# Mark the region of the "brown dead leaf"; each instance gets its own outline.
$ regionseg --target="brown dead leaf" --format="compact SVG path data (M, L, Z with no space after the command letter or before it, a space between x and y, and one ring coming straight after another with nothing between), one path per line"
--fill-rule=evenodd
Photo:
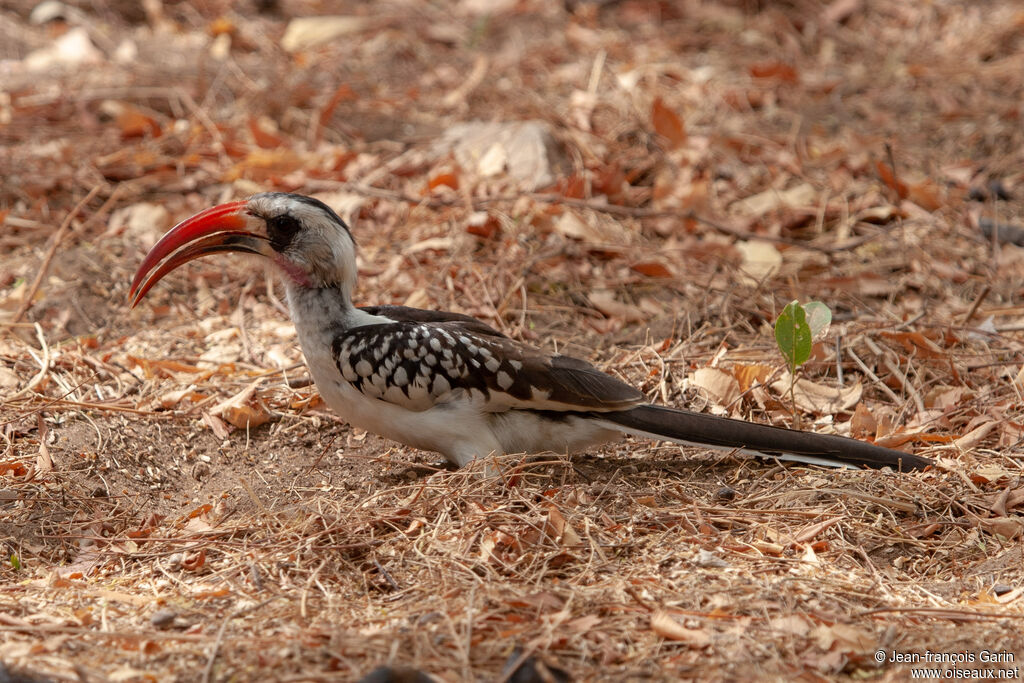
M263 380L262 378L253 382L237 394L214 407L210 412L214 416L219 417L228 423L239 428L253 428L270 421L272 416L267 409L255 394L256 390Z
M935 211L943 207L944 203L941 190L937 184L931 180L925 180L908 186L908 199L927 211Z
M428 189L432 191L440 187L446 187L453 190L459 190L459 179L457 173L453 171L443 171L431 176L428 181Z
M197 373L202 372L202 369L193 365L170 360L148 359L128 355L127 358L130 363L141 368L147 378L160 377L171 378L175 372L192 373Z
M304 164L303 159L299 154L287 147L280 147L272 149L258 148L250 150L244 159L225 172L223 180L234 181L244 177L257 182L263 182L275 176L286 175L301 168Z
M785 634L793 635L802 637L809 633L812 626L812 623L802 616L795 614L785 616L777 617L769 621L769 628L774 631Z
M674 277L672 272L663 264L656 262L642 262L633 264L629 267L636 272L649 277L660 278L670 278Z
M172 391L165 394L156 400L155 405L163 409L171 409L177 406L181 402L186 400L192 403L196 403L205 399L207 395L198 392L190 388L180 390Z
M589 300L596 309L610 318L617 318L627 322L640 322L648 318L639 307L617 300L613 291L609 290L594 290L588 296Z
M827 415L850 410L860 401L863 392L863 388L860 382L841 387L835 387L817 384L805 378L799 378L793 388L793 397L798 407L807 412L822 415ZM791 375L786 371L781 378L771 384L772 390L776 392L779 397L788 401Z
M1004 537L1008 540L1012 540L1020 536L1024 530L1024 521L1016 517L994 517L996 518L979 519L978 523L981 528L992 534Z
M204 547L199 549L185 552L181 565L184 570L194 572L200 569L205 565L206 557L206 551Z
M704 391L711 400L720 406L730 406L740 397L741 393L740 385L734 376L720 369L719 368L698 368L690 378L691 385Z
M570 547L577 547L582 545L582 540L567 521L555 505L550 505L548 509L548 518L545 527L545 533L553 540L563 546Z
M967 451L979 445L1000 422L992 419L980 425L961 437L953 441L954 446L963 451Z
M657 610L651 616L651 629L660 636L668 640L685 643L695 648L701 648L710 644L711 640L709 635L704 629L691 629L684 626L663 610Z
M819 647L824 650L830 650L834 649L846 653L859 653L867 651L874 647L876 642L874 636L867 631L851 625L837 623L830 626L826 625L820 625L813 630L811 637L815 639Z
M781 268L783 261L783 256L775 246L765 241L739 241L735 246L742 256L741 272L744 280L754 285L758 284L775 273Z
M230 435L231 431L230 425L220 418L204 410L201 415L202 422L207 425L218 439L225 439Z
M878 424L870 410L863 402L858 402L855 408L850 423L851 436L858 438L870 437L874 438L877 432Z
M159 123L151 116L134 106L126 103L118 103L120 106L116 118L117 125L120 130L122 139L138 138L148 135L156 137L162 133Z
M589 222L581 218L575 213L571 211L565 211L554 224L554 230L560 234L570 238L587 242L598 243L603 242L603 236L601 232Z
M762 63L752 64L749 68L750 75L755 78L770 79L786 83L795 84L799 82L799 78L798 73L795 68L787 64L780 62L760 62Z
M597 626L603 621L601 617L592 614L577 618L566 623L565 626L571 630L580 633L588 632Z
M501 231L499 222L497 218L484 211L472 213L467 219L466 224L466 232L486 239L490 239L499 235Z
M271 149L279 147L284 144L284 139L274 131L270 125L250 116L248 119L248 128L254 140L259 147L266 149Z
M678 114L666 105L660 97L656 97L652 105L651 115L652 125L657 133L668 140L671 148L678 148L687 142L687 135L684 124Z
M797 208L813 205L817 196L817 191L809 183L801 183L786 190L770 189L735 202L729 207L742 215L752 219L761 217L771 211L781 208Z
M904 348L907 353L914 354L926 358L944 358L947 354L932 341L926 337L920 332L882 332L880 336L899 342Z
M907 185L896 177L891 167L886 163L882 161L876 161L876 170L880 178L889 188L895 192L900 199L906 199L908 195L908 189Z
M36 469L40 472L49 472L53 470L53 463L46 442L48 433L46 424L41 415L37 413L37 424L39 443L39 450L36 461Z
M731 372L736 379L742 392L746 392L756 383L764 384L774 371L771 366L760 364L739 364L732 366Z

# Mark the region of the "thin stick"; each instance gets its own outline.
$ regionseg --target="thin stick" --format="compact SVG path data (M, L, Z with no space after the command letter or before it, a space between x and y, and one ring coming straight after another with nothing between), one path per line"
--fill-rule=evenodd
M40 266L35 278L19 308L10 322L18 323L31 306L34 298L48 269L57 249L67 232L73 220L81 210L101 189L101 185L96 185L72 210L66 217L55 234Z
M846 350L850 356L865 374L896 404L902 403L901 399L885 384L881 381L879 377L872 371L868 367L850 347Z
M34 326L41 346L43 357L39 362L41 367L39 372L32 378L28 384L16 393L11 396L5 398L5 401L12 401L27 393L31 392L43 379L46 375L49 369L50 363L50 352L40 325L37 321Z
M985 285L980 294L978 295L973 304L963 319L960 325L967 325L974 316L982 303L990 292L992 287L989 285Z

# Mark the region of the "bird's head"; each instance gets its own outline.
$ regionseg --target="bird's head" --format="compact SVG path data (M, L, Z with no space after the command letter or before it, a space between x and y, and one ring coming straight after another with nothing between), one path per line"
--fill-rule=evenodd
M203 211L183 221L168 231L146 256L135 275L129 293L133 308L153 285L169 272L192 260L209 254L232 251L262 255L274 263L284 275L289 286L316 288L337 286L351 292L356 278L355 244L344 221L323 202L306 196L282 193L259 193L246 200L227 203Z

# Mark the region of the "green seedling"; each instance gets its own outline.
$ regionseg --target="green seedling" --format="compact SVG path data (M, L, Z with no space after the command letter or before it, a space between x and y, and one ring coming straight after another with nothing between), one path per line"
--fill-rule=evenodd
M800 418L795 401L794 392L797 371L810 357L814 338L822 336L827 332L831 322L831 310L822 302L810 302L803 306L795 300L785 306L775 322L774 331L777 344L788 366L790 373L790 397L795 429L800 429Z

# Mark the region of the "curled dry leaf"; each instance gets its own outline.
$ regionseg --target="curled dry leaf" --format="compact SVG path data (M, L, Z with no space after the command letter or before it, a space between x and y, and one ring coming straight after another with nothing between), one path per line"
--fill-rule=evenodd
M190 387L185 389L177 390L166 393L160 397L155 402L155 406L164 409L171 409L175 407L183 401L187 400L192 403L196 403L206 398L206 395L199 393Z
M756 383L764 384L774 371L771 366L760 364L738 364L731 367L731 372L739 384L739 387L742 392L746 392Z
M554 540L563 546L570 547L576 547L582 545L582 540L554 504L549 506L547 522L545 526L545 533Z
M196 571L200 569L205 565L206 555L205 548L201 548L196 551L189 551L185 553L182 562L182 567L187 571Z
M225 439L231 434L231 426L223 420L209 412L203 411L201 418L203 423L207 425L218 439Z
M213 416L219 417L231 425L241 428L252 428L270 421L271 417L270 413L255 394L257 387L264 381L260 379L252 383L236 395L219 404L210 411Z
M657 610L651 616L651 629L665 639L684 643L696 648L704 647L710 644L711 640L707 632L702 629L691 629L684 626L663 610Z

